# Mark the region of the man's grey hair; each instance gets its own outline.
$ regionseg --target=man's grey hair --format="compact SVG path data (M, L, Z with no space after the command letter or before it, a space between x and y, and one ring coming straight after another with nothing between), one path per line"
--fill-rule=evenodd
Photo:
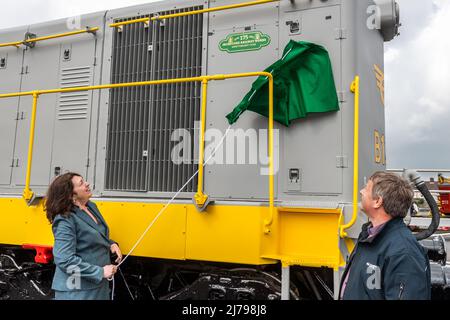
M372 175L370 179L373 183L372 197L377 200L380 196L383 200L382 204L387 214L395 218L399 217L403 218L407 216L408 211L412 205L414 194L412 186L405 180L398 175L393 173L381 172L377 172Z

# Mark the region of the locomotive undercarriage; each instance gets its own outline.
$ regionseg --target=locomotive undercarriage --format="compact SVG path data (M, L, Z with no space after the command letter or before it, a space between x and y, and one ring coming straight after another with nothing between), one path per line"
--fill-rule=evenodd
M114 300L281 300L281 265L251 266L217 263L181 261L176 261L131 257L119 270L114 279ZM46 265L35 263L33 251L25 250L19 247L3 246L0 250L0 300L49 300L54 298L54 293L51 289L51 285L55 266L51 264ZM291 281L290 298L296 300L330 300L334 297L332 291L333 277L332 269L322 269L291 267Z

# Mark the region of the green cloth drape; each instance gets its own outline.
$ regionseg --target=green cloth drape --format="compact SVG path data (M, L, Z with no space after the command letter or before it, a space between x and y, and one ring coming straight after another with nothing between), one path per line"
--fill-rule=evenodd
M326 49L321 46L311 43L290 41L284 50L283 57L265 70L273 75L274 79L274 120L286 126L290 125L293 120L306 117L309 113L318 113L339 111L339 105L330 58ZM253 83L252 88L240 103L227 117L230 124L234 124L245 110L250 110L267 117L269 113L268 106L268 77L260 77Z

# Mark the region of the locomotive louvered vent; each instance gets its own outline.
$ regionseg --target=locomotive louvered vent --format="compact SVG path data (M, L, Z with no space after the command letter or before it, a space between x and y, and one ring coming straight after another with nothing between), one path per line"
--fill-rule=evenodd
M87 118L89 97L89 91L84 92L61 93L59 98L58 113L58 120L70 120L85 119ZM87 66L86 67L82 67L63 69L61 73L60 85L62 88L89 86L91 83L91 67Z
M115 89L111 90L110 99L105 189L114 191L159 192L177 192L198 169L198 165L194 161L194 123L200 120L201 84L195 83L182 83L177 84ZM120 83L201 76L202 70L203 15L192 15L161 21L151 21L147 27L142 23L126 25L115 31L113 42L112 83ZM172 151L177 142L171 141L173 132L180 129L190 133L192 143L190 147L191 160L178 163L172 162ZM158 13L162 15L197 10L204 8L200 6ZM196 190L197 183L195 178L183 192L190 192ZM148 17L146 15L115 20L118 22ZM188 154L190 150L182 150Z

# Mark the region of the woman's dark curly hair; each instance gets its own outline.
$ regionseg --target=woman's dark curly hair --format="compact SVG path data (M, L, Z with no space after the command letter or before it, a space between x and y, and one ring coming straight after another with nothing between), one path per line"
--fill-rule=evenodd
M45 209L47 218L52 225L54 220L57 215L62 215L67 217L74 208L73 199L74 190L74 186L72 182L73 177L80 177L82 176L76 173L71 172L58 176L51 184L47 192L44 209Z

